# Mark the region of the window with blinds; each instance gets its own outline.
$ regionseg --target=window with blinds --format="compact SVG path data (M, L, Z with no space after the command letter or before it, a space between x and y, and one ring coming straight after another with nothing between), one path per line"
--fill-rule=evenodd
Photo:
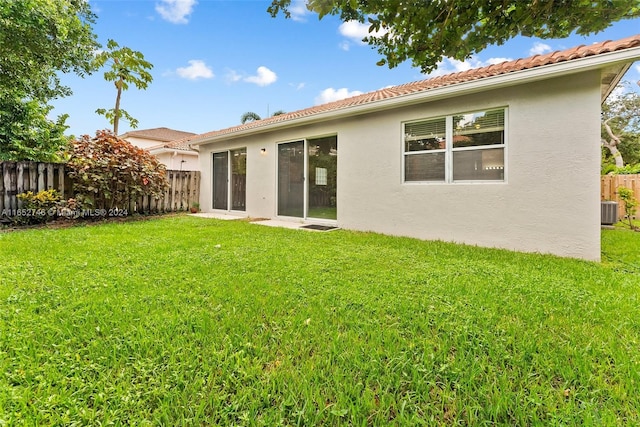
M440 182L479 181L504 181L505 126L506 108L501 108L404 123L404 182Z

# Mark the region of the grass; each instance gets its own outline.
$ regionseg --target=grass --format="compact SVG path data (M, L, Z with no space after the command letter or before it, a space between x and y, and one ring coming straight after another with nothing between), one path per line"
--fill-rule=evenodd
M42 229L0 234L0 425L400 425L640 425L640 234L621 230L603 231L603 264L348 231L317 233L271 228L238 221L220 221L182 216L157 220L54 230Z

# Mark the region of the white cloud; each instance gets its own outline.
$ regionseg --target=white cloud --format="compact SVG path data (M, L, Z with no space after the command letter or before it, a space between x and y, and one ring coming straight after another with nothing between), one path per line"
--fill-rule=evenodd
M289 11L291 15L291 19L298 22L306 22L306 16L310 13L307 7L307 2L304 0L300 1L294 0L289 7Z
M457 72L465 71L476 67L478 63L477 59L471 58L465 61L461 61L453 59L448 58L444 58L443 61L439 62L437 67L435 71L429 73L429 77L435 77Z
M243 78L240 74L233 70L228 70L225 76L226 81L230 83L234 83L239 81Z
M512 60L512 58L497 57L495 58L489 58L485 63L489 65L493 65Z
M640 64L636 64L634 68L635 68L636 72L640 74Z
M315 98L315 104L318 105L343 99L362 94L364 92L358 91L350 91L346 88L335 89L333 88L327 88L321 92L319 96Z
M513 60L510 58L501 58L503 57L490 58L485 61L480 60L477 56L474 56L464 61L447 58L440 62L436 70L429 74L429 77L435 77L458 72L466 71L474 68L478 68L496 64L506 61Z
M213 78L214 74L210 67L209 67L201 60L188 60L189 66L185 67L181 67L177 68L176 72L180 77L192 80L196 80L202 78L206 79Z
M616 86L613 91L609 94L608 99L608 101L614 101L622 98L628 90L629 89L623 86Z
M259 86L267 86L273 83L278 79L276 73L264 66L260 66L257 70L257 74L253 76L249 76L243 79L246 82L253 83Z
M344 41L340 43L339 46L341 50L348 51L350 50L350 43L348 41Z
M368 30L369 26L363 23L358 22L353 20L342 23L339 27L339 33L344 36L348 38L360 41L369 34Z
M384 30L374 31L373 33L369 33L369 24L361 23L355 20L351 20L343 23L340 25L338 30L341 35L348 38L361 43L363 38L369 36L380 36L386 33Z
M96 1L91 1L87 0L87 3L90 3L92 13L99 14L103 11L102 10L95 2Z
M298 91L303 89L306 85L306 83L302 82L300 83L290 83L289 85L293 87Z
M529 51L529 55L541 55L548 52L552 51L552 50L551 46L541 42L535 42L533 46Z
M197 4L197 0L161 0L161 2L156 4L155 9L161 16L165 20L175 24L184 24L188 23L188 17L193 11L194 6Z

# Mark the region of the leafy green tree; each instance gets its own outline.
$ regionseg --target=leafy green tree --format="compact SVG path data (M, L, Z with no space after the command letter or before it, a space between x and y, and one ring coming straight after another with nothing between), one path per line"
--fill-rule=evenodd
M52 108L49 104L52 99L70 95L72 90L60 83L59 73L73 73L83 76L95 70L94 53L99 46L91 26L95 18L87 1L77 0L0 0L0 160L27 160L48 161L57 159L57 153L65 148L67 140L64 136L66 115L62 115L55 122L46 118Z
M392 68L407 60L411 60L414 66L420 67L424 73L433 71L444 57L462 60L492 44L501 44L518 35L546 38L563 38L574 32L584 35L604 30L614 21L640 16L640 5L638 0L613 0L603 1L579 0L419 0L307 0L306 7L322 18L327 15L337 15L345 22L353 20L369 24L369 36L363 39L383 56L378 65L386 64ZM281 13L290 18L291 0L273 0L267 11L274 17Z
M115 41L110 39L107 44L107 50L96 55L95 63L99 67L109 64L110 69L104 73L105 80L114 82L117 91L115 107L111 109L97 109L96 113L104 115L113 126L113 130L116 135L118 134L119 121L121 117L126 118L132 128L137 128L138 121L134 118L125 110L120 107L121 96L123 91L128 90L130 83L142 90L146 89L153 79L148 70L152 69L153 65L144 59L144 55L127 47L120 47Z
M634 90L630 82L623 82L617 86L616 91L607 100L602 108L602 123L601 142L603 147L608 151L604 153L604 166L611 163L617 168L624 168L625 162L632 164L640 162L640 93Z
M34 99L23 98L14 93L3 93L0 97L0 161L13 160L24 160L53 162L61 160L61 155L68 145L68 138L63 135L68 127L65 123L67 115L60 116L55 122L48 119L47 116L52 107Z
M93 60L95 50L100 47L91 26L95 19L88 2L81 0L1 0L0 5L0 89L5 90L11 89L23 94L30 99L38 99L45 102L57 97L71 95L70 89L60 84L58 72L66 73L71 72L83 76L95 70Z

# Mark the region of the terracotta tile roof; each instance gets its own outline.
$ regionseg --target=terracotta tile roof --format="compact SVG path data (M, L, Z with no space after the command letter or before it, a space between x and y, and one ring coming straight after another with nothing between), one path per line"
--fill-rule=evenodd
M130 131L120 136L121 138L132 137L156 140L166 142L172 141L183 138L196 135L194 133L175 130L169 128L163 127L158 128L146 129Z
M250 130L319 114L377 102L397 97L428 91L434 89L515 72L579 59L632 48L640 46L640 34L615 41L608 41L587 45L583 45L568 49L511 61L507 61L485 67L468 70L386 88L337 101L315 106L308 108L220 130L183 138L178 142L185 143L194 142Z
M152 151L160 149L176 150L183 151L196 152L189 145L189 141L194 137L198 135L191 133L189 136L166 143L161 144L146 148L147 151Z

